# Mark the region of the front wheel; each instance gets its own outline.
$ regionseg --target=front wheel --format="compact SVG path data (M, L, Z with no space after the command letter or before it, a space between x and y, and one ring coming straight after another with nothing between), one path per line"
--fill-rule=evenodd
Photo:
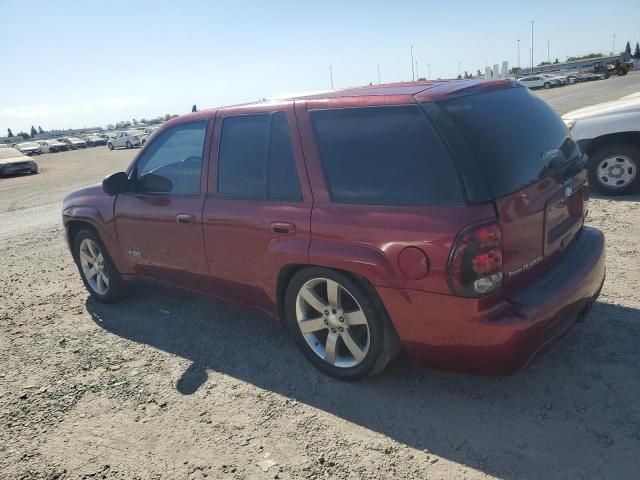
M114 147L112 143L108 143L107 146L109 150L114 150Z
M126 147L127 149L131 149L132 148L132 144L128 141L126 143Z
M400 350L400 343L374 290L363 282L358 282L343 274L332 270L316 267L303 270L294 275L289 284L285 296L285 311L287 324L303 354L313 365L326 374L341 380L357 380L381 372L387 364Z
M638 170L640 166L640 148L630 144L619 143L605 146L600 148L589 155L588 171L590 187L602 194L615 196L630 194L637 190L640 183L640 176Z
M104 245L96 233L88 229L82 229L76 235L74 241L74 258L78 266L81 277L85 286L93 297L102 303L113 303L124 297L127 292L126 284L117 270Z
M551 86L552 85L548 82L545 82L543 86L544 86L545 89L549 89Z

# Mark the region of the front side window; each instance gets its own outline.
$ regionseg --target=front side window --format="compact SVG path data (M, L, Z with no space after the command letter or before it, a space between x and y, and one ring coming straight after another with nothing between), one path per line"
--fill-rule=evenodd
M451 159L422 109L417 105L372 107L318 110L310 113L321 159L333 202L378 205L433 205L462 203L462 194Z
M207 121L199 121L178 125L163 132L149 145L136 166L137 177L136 184L136 191L148 193L195 194L200 193L200 182L203 151L207 127Z
M243 115L224 118L220 142L218 166L218 193L232 197L265 200L296 201L300 199L300 191L286 115L282 112Z

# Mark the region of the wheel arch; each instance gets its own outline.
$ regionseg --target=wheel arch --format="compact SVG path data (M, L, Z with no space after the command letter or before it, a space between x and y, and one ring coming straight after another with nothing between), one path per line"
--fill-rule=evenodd
M592 153L605 146L617 143L629 143L640 148L640 131L628 131L624 132L611 133L599 136L586 142L578 142L584 144L580 146L585 154L591 155Z

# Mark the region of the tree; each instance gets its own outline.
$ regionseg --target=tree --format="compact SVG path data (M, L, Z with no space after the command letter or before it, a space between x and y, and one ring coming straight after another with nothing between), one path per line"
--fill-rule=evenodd
M558 59L557 57L553 63L556 64L560 63Z
M11 138L15 136L14 135L11 129L9 128L7 128L7 137Z
M639 59L640 61L640 43L638 42L637 41L635 48L633 56L634 59Z
M34 126L31 126L31 131L30 129L31 134L30 132L31 137L33 137L37 136L38 133Z
M38 133L41 134L45 133L41 126L38 126Z
M481 72L479 68L477 71L477 77L481 77L482 73L481 75Z
M22 137L25 140L30 138L30 135L28 133L21 131L17 134L18 137Z
M627 40L625 48L625 52L630 55L631 55L631 48L629 40L628 42Z

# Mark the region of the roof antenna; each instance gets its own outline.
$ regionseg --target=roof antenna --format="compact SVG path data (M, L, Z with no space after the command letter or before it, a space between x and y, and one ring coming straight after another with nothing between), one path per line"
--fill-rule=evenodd
M192 112L197 112L196 104L195 103L192 107Z

